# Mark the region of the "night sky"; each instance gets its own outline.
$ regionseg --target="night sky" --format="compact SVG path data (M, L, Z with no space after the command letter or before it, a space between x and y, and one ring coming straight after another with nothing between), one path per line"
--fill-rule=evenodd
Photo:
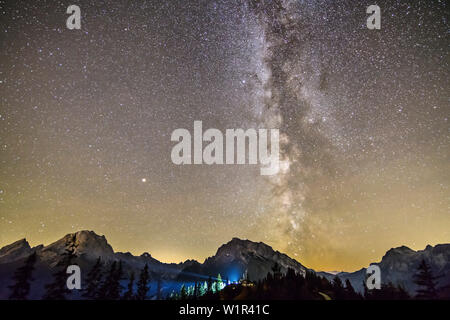
M215 253L217 247L235 237L265 242L313 269L352 271L379 260L387 249L404 244L417 250L431 244L450 242L449 46L448 5L445 1L326 1L322 0L284 1L130 1L0 1L0 247L26 236L32 245L53 242L68 233L85 229L104 234L115 250L140 254L145 251L163 262L178 262L190 258L201 260ZM278 175L261 177L259 165L174 165L171 160L171 133L179 127L192 131L194 120L203 120L203 128L279 128L282 168ZM81 30L66 29L67 7L73 3L81 8ZM368 30L366 8L374 3L381 7L381 30Z

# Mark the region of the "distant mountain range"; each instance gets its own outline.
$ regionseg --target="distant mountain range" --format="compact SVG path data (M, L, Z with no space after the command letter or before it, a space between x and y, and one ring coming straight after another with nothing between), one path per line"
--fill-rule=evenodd
M440 285L446 285L450 284L450 244L439 244L433 247L429 245L423 250L415 251L405 246L389 249L382 258L381 262L372 264L379 265L381 272L381 282L385 284L391 282L396 285L401 285L407 291L412 294L416 293L417 287L413 281L413 276L417 271L417 267L423 258L430 266L433 274L440 277L438 281ZM366 272L366 267L351 273L345 272L336 273L344 282L348 278L355 289L361 293L363 290L363 282ZM336 276L325 272L318 272L329 280Z
M82 273L87 273L99 256L106 265L121 260L126 275L133 271L137 274L147 263L151 272L151 278L174 282L187 282L208 279L209 276L215 277L220 273L223 279L234 281L239 280L244 274L252 281L264 278L276 262L284 273L289 268L293 269L298 273L304 274L306 270L315 271L307 268L297 261L261 242L255 242L235 238L220 247L214 256L207 258L203 263L193 260L188 260L182 263L164 263L154 259L148 252L136 257L128 252L115 252L104 236L100 236L92 231L80 231L74 234L69 234L57 241L47 246L40 245L32 248L24 238L0 249L0 299L6 299L9 294L8 284L10 286L13 273L31 253L36 252L38 258L30 295L31 300L41 298L44 285L51 281L52 268L56 265L65 249L67 240L75 237L77 259L76 263L81 267ZM380 263L374 263L380 266L382 283L390 282L402 285L409 293L414 293L416 288L412 278L421 260L425 259L430 265L434 274L442 277L438 280L441 285L450 283L450 244L441 244L433 247L428 245L424 250L416 251L404 246L391 249L385 254ZM353 273L343 272L338 273L316 272L320 275L330 280L337 275L344 281L348 278L355 289L361 292L363 288L363 282L367 269L363 268Z

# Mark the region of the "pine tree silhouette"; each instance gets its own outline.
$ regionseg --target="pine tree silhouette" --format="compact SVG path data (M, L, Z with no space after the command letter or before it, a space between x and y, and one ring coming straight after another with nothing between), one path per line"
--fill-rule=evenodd
M122 267L122 263L120 260L118 264L114 260L106 277L103 282L99 291L99 299L104 300L116 300L120 298L120 294L122 290L122 286L120 285L120 281L122 277L123 273Z
M66 247L65 251L62 255L62 259L58 262L56 266L58 269L53 275L53 282L45 286L46 292L43 297L43 299L48 300L65 300L67 294L70 294L70 291L67 287L67 275L66 271L68 266L72 265L74 260L77 256L75 252L77 246L76 241L76 233L66 240Z
M366 275L365 280L362 281L363 289L363 295L364 299L368 299L370 295L369 291L367 287L366 280L367 280L367 276Z
M89 272L86 278L86 283L87 285L85 289L83 289L83 294L81 295L85 298L90 299L95 299L99 298L99 289L101 285L102 275L102 264L101 259L99 256L95 264Z
M157 283L157 293L156 291L157 297L156 295L157 300L161 300L162 298L161 294L162 286L161 288L162 283L161 278L158 278Z
M213 288L212 279L210 275L207 282L207 288L206 293L210 293L213 292Z
M414 282L420 287L417 291L416 298L423 299L433 299L437 298L436 282L434 281L439 277L435 277L432 273L430 266L423 259L418 267L418 273L414 277Z
M202 284L203 283L199 283L198 292L198 296L200 297L206 294L207 290L207 283L206 281Z
M356 292L351 283L349 279L346 279L345 284L345 298L351 300L362 299L361 295Z
M24 265L20 267L16 270L14 274L13 279L15 281L14 285L9 286L12 292L9 298L11 300L26 300L30 290L30 282L33 281L32 274L37 257L34 251L25 261Z
M349 279L346 279L345 284L345 288L348 293L353 294L355 293L355 291Z
M195 281L193 295L193 299L197 299L199 295L199 285L197 281Z
M337 276L335 276L332 282L333 289L335 296L336 299L340 300L345 299L345 290L341 279Z
M120 282L121 281L123 276L123 272L122 261L119 261L118 267L113 275L110 291L110 299L113 300L118 300L120 297L121 293L123 289Z
M188 296L186 288L184 284L182 284L180 291L180 299L182 300L186 300Z
M147 297L147 293L149 289L148 283L150 278L147 264L146 263L143 269L140 274L139 280L137 286L137 290L136 299L139 300L145 300Z
M127 287L127 291L124 294L123 299L126 300L133 300L134 298L134 294L133 289L135 277L134 272L131 272L129 280Z
M98 294L98 299L103 300L109 300L110 293L110 289L112 284L114 275L116 271L116 261L113 261L100 287Z
M220 273L219 273L217 277L216 286L216 291L220 291L222 289L223 281L221 276Z

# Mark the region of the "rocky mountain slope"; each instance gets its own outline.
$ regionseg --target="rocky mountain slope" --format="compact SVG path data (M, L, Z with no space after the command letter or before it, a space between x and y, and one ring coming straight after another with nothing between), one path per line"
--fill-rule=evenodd
M132 272L136 274L148 263L152 278L171 279L176 278L182 269L191 264L189 263L169 264L163 263L155 259L148 253L144 253L139 256L135 256L128 252L115 252L109 244L104 236L100 236L92 231L79 231L79 232L67 235L55 242L47 246L41 245L31 248L28 242L24 239L15 242L0 249L0 299L7 298L9 293L8 285L11 285L11 280L14 272L24 261L31 253L36 252L37 258L36 269L33 276L35 279L32 286L31 297L39 298L42 291L43 286L51 281L52 270L61 258L66 248L66 244L69 239L75 239L76 248L75 252L77 256L75 263L81 267L82 272L88 272L99 257L106 266L110 264L114 261L122 261L125 276Z
M441 286L445 284L450 284L450 244L440 244L433 247L429 245L423 250L416 251L404 246L393 248L387 251L380 262L372 264L379 265L381 272L381 281L383 285L391 282L396 285L400 285L410 293L414 294L417 288L413 278L417 271L417 268L423 258L429 264L434 275L439 276L438 282ZM337 274L344 282L348 278L355 289L362 293L363 289L363 283L366 273L366 267L351 273L345 272L341 272ZM335 275L322 272L321 275L329 279L335 278Z
M304 274L306 269L302 264L284 254L274 250L269 246L261 242L255 242L233 238L231 241L221 246L217 251L215 255L206 259L203 264L195 263L183 269L178 278L181 280L194 280L201 279L203 275L210 275L214 276L221 274L222 278L227 278L231 281L236 281L244 276L253 281L264 278L272 269L275 263L279 265L283 274L290 267L300 274Z
M116 261L122 261L125 276L132 272L138 273L147 263L151 272L151 279L161 279L168 282L181 282L199 280L205 280L220 273L223 279L236 281L245 276L254 281L264 278L276 263L280 266L280 271L284 273L289 268L294 269L297 273L304 274L308 269L299 262L261 242L255 242L235 238L220 247L214 255L208 258L202 263L192 260L177 264L163 263L153 258L148 252L136 257L128 252L115 252L104 236L100 236L92 231L80 231L73 234L69 234L48 246L40 245L32 248L24 238L0 249L0 300L8 297L11 280L14 272L32 252L36 252L38 258L30 298L40 298L44 284L51 281L52 269L57 263L65 249L68 240L75 240L77 258L76 263L81 266L82 272L88 272L99 256L106 265ZM442 277L438 280L440 284L450 284L450 244L441 244L433 247L428 245L424 250L415 251L404 246L391 249L384 255L381 261L375 264L380 266L382 283L390 282L401 285L411 293L415 293L416 287L412 279L421 260L425 259L431 266L433 273ZM356 290L363 291L363 283L367 269L363 268L358 271L350 273L346 272L336 273L343 280L349 279ZM332 280L336 275L332 273L320 272L318 274Z

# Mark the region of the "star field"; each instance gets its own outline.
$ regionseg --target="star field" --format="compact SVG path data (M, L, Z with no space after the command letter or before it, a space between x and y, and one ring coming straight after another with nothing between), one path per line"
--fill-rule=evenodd
M236 236L264 242L315 269L354 270L380 259L386 250L399 244L421 249L427 244L449 242L449 110L448 5L443 1L378 1L382 14L381 30L368 30L366 25L368 1L244 1L223 1L81 1L81 30L68 30L65 25L69 1L0 2L0 246L25 237L33 244L52 242L67 233L87 228L105 235L115 250L140 254L146 250L161 261L176 262L190 258L205 259L221 244ZM192 129L194 120L202 120L204 128L280 128L282 171L270 178L259 175L259 165L178 166L171 163L171 133L178 128Z

